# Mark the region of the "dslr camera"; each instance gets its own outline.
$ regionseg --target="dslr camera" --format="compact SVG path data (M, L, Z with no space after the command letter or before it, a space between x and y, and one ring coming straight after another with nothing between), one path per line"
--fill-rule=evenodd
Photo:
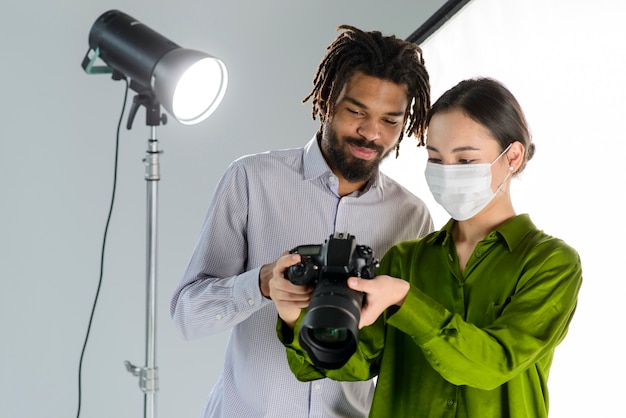
M315 365L325 369L337 369L344 365L356 350L358 341L360 313L364 300L364 295L347 287L347 279L352 276L369 279L374 277L379 263L374 257L372 249L364 245L358 245L354 236L346 233L335 233L321 245L300 245L289 252L301 255L301 261L289 267L286 273L286 278L296 285L312 285L314 288L308 310L303 319L298 337L300 344L309 355Z

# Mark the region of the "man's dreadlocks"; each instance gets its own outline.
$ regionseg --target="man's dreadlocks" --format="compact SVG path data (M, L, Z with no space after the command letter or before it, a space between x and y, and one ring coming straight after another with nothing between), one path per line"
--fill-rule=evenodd
M313 90L303 99L303 103L312 98L312 114L314 121L319 114L323 125L324 122L323 114L332 115L337 97L345 84L357 71L366 75L390 81L397 84L406 86L409 102L407 109L409 116L406 132L408 136L415 135L418 140L418 146L424 145L426 115L430 106L430 94L429 77L425 67L421 49L418 45L405 41L394 36L384 36L378 31L365 32L348 25L340 25L337 30L345 30L327 48L327 53L316 70L313 82ZM396 148L396 158L399 154L399 146L404 134L401 132Z

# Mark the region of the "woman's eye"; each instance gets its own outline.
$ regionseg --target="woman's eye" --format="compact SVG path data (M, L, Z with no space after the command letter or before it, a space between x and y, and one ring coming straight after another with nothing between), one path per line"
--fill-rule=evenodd
M474 160L472 159L459 159L458 164L471 164Z
M428 158L428 160L427 161L431 163L437 164L441 164L441 159L435 158Z

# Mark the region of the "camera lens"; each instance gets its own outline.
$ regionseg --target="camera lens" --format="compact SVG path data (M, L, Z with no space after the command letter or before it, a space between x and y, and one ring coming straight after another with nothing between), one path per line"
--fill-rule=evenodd
M325 343L331 345L333 344L345 342L349 337L348 331L346 329L330 328L317 328L313 330L314 339L321 343Z
M299 336L299 341L304 350L308 353L315 365L327 369L337 369L344 365L356 350L359 332L358 328L362 298L360 293L350 289L345 284L345 278L329 276L321 279L313 292L307 314L302 321Z

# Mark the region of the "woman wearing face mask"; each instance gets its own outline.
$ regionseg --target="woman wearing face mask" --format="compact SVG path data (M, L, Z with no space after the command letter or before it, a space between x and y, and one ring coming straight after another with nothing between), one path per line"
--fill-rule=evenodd
M381 261L377 277L370 280L349 278L348 286L367 295L360 319L361 328L357 351L342 368L334 370L324 370L314 366L295 338L308 302L276 301L280 317L277 333L286 346L290 366L299 379L308 381L326 376L338 380L361 380L378 376L370 417L524 417L547 417L549 401L547 383L555 348L564 338L574 313L583 276L577 252L562 241L539 230L527 214L515 214L510 195L510 179L522 171L534 152L524 115L514 96L500 82L483 78L463 81L445 93L432 107L428 121L426 180L437 202L447 210L452 218L441 230L418 240L401 243L391 248Z

